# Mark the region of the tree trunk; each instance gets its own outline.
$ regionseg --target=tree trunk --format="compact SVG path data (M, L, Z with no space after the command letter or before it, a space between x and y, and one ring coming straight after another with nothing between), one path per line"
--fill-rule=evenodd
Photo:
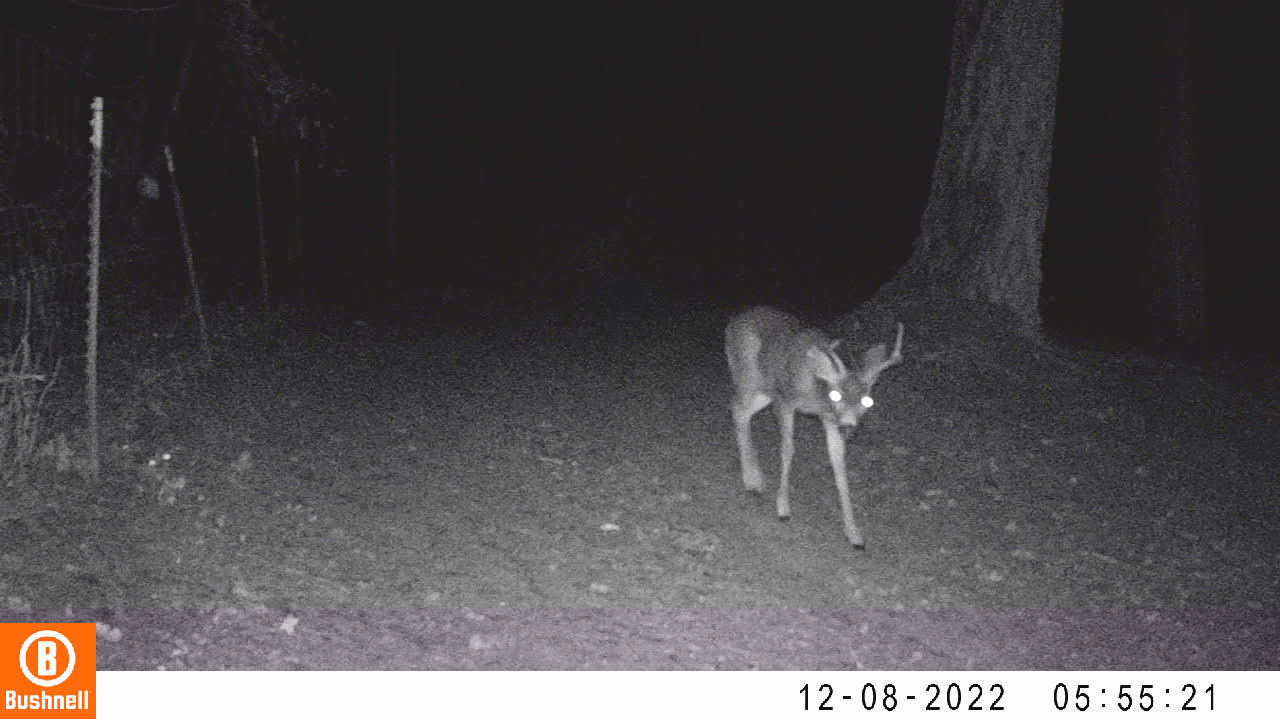
M1041 280L1041 242L1045 222L1051 161L1062 23L1062 0L958 0L944 121L928 202L912 256L903 272L904 282L966 299L993 303L1013 311L1028 335L1038 335L1040 324L1038 305Z
M401 302L402 276L398 229L398 170L397 163L399 150L398 143L398 18L393 15L388 54L387 105L387 177L386 244L384 262L384 277L388 280L387 297L381 299L385 301Z
M1157 161L1148 261L1149 275L1145 280L1151 331L1156 342L1194 343L1202 339L1205 331L1204 306L1204 263L1202 237L1200 232L1198 43L1191 17L1191 0L1173 0L1162 5L1160 11L1161 40L1160 44L1155 156Z

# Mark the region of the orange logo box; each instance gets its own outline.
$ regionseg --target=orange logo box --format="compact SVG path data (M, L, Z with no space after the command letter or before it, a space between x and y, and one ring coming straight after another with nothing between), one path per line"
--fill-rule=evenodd
M0 718L28 719L96 718L96 627L94 623L0 623Z

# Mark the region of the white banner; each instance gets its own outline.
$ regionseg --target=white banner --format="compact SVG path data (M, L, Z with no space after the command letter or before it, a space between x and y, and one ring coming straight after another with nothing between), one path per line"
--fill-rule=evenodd
M910 718L995 715L1015 718L1153 716L1244 718L1277 718L1277 693L1280 689L1280 672L546 672L103 672L98 673L98 717L104 720L194 718L522 718L733 718L867 717Z

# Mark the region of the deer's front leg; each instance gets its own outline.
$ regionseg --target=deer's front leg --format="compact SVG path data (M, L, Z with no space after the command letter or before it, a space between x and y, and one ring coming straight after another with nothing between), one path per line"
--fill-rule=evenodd
M781 521L790 518L789 493L789 481L791 465L794 453L794 430L795 414L794 410L780 403L777 407L777 412L780 431L780 448L781 462L780 481L776 501L777 516Z
M855 548L862 549L864 545L862 534L854 522L847 475L845 452L845 442L838 425L834 421L823 418L823 424L829 457L832 467L841 507L842 517L846 538Z
M769 399L762 395L745 398L739 397L733 401L732 412L740 458L743 483L747 490L758 494L762 492L764 487L764 477L759 465L758 456L751 437L750 422L755 413L769 404Z

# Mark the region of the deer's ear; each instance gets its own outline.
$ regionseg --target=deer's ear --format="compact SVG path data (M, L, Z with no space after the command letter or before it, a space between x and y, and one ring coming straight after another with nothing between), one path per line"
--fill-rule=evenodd
M868 367L872 367L885 363L887 348L886 344L880 343L864 351L863 356L863 364Z
M863 354L862 371L859 377L865 385L870 386L874 384L886 361L887 346L882 343L869 348Z
M845 373L845 367L837 355L829 349L813 346L808 349L806 356L815 375L829 383L837 383Z
M833 340L828 344L828 348L831 352L835 352L838 347L842 342L842 338L838 338Z

